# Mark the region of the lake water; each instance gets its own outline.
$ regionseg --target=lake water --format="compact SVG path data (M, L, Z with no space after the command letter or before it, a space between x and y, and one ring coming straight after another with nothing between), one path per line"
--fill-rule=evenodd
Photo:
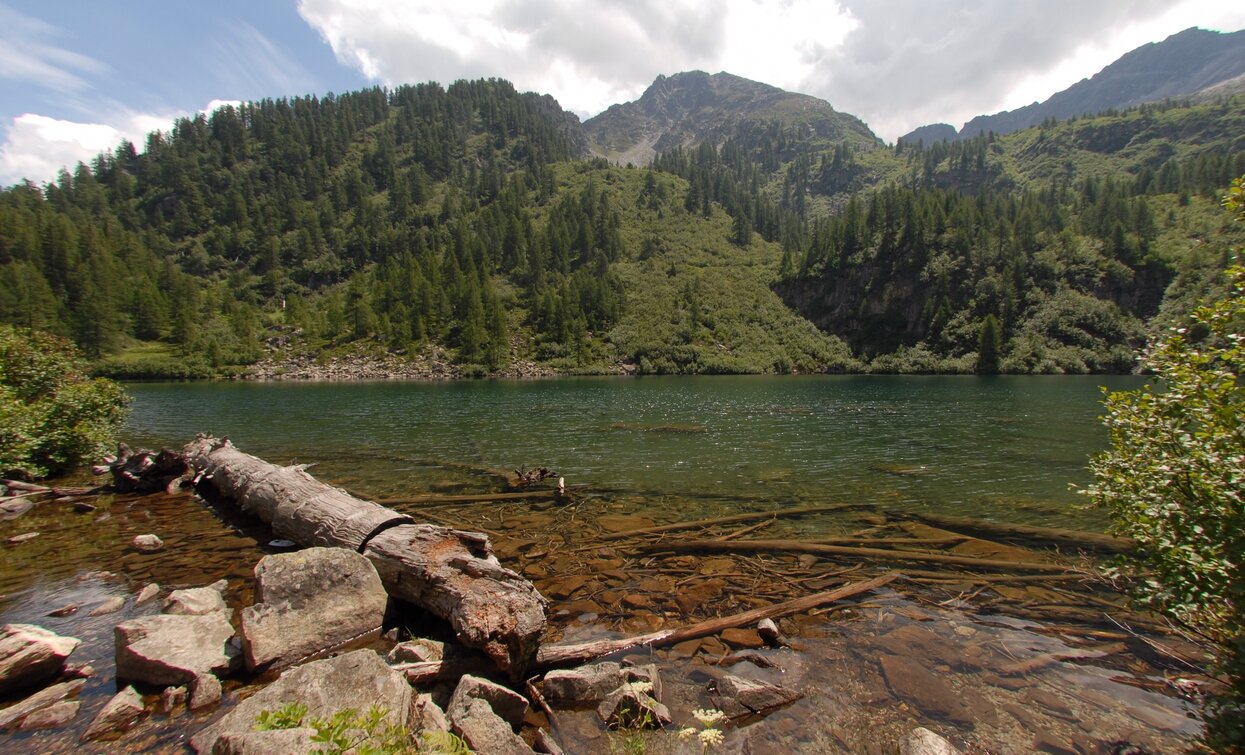
M1081 508L1069 485L1087 483L1086 459L1106 446L1099 385L1126 390L1142 383L1131 377L803 377L608 378L432 383L176 383L128 385L135 402L123 439L135 446L180 446L200 431L230 437L241 450L281 463L308 463L319 478L371 499L424 498L388 504L416 517L489 534L498 557L548 596L549 643L638 634L749 610L897 569L903 577L856 600L779 619L794 648L761 650L777 668L742 661L728 670L801 692L800 700L765 716L733 719L722 752L892 752L915 725L932 728L972 752L1107 751L1124 741L1154 752L1180 752L1199 729L1173 687L1195 669L1171 658L1181 640L1164 633L1162 654L1140 632L1161 631L1153 617L1135 614L1114 591L1082 574L1001 576L919 563L772 551L713 554L679 551L672 541L684 537L891 542L918 549L949 534L903 515L923 511L1091 530L1105 526L1101 513ZM273 531L224 502L182 492L171 495L93 497L90 512L51 502L0 526L0 540L31 531L41 535L6 546L0 566L0 623L34 623L84 641L71 659L97 669L81 695L83 710L66 729L0 734L0 751L79 752L78 737L116 689L112 628L119 621L159 611L159 601L137 604L140 587L157 581L164 591L227 579L233 609L253 603L253 567L272 547ZM634 655L637 662L658 664L673 717L686 724L693 709L724 705L711 689L726 657L748 640L723 634ZM552 467L574 487L573 500L427 501L427 496L504 491L509 472L522 465ZM186 737L220 712L150 714L112 747L128 751L184 753ZM570 752L610 754L633 747L627 736L606 732L589 710L559 712L555 734ZM616 537L622 529L819 504L854 504L803 516L760 519L654 538ZM1092 570L1094 556L966 538L940 552L1027 562L1046 560ZM669 729L642 737L645 752L687 752ZM153 554L134 553L128 543L142 533L159 533L167 547ZM243 676L226 679L226 710L256 682ZM97 617L94 607L119 596L123 607ZM435 622L419 629L449 640Z
M1018 522L1102 528L1100 514L1079 509L1068 485L1087 483L1086 459L1106 446L1099 385L1125 390L1142 384L1138 377L1008 377L750 376L744 377L599 378L433 383L249 383L135 384L128 387L135 400L126 434L136 443L181 445L200 431L230 438L243 450L269 459L317 463L320 476L334 477L373 496L392 497L427 492L430 486L489 484L488 472L504 473L522 465L552 467L569 482L594 490L647 499L651 506L725 506L744 500L815 503L849 502L935 510Z

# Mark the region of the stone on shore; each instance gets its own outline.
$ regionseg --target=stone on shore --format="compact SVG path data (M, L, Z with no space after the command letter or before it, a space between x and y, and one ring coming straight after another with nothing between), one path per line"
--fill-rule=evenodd
M112 596L96 606L89 612L88 616L96 616L114 613L124 607L125 599L123 596Z
M668 708L640 689L643 684L628 683L619 687L608 695L597 708L598 717L610 728L636 729L641 728L658 728L672 722Z
M7 624L0 628L0 695L37 685L52 679L62 671L65 660L81 643L77 638L61 636L40 626L25 624Z
M204 587L181 589L172 591L164 600L162 612L166 614L181 615L204 615L219 612L228 611L222 593L227 587L227 582L222 579L211 585Z
M621 666L614 662L601 662L572 669L556 670L546 673L543 683L542 694L550 704L573 706L597 705L619 686Z
M298 755L315 751L317 743L311 741L317 732L308 726L289 729L258 731L241 731L222 734L217 741L212 751L213 755Z
M144 708L141 697L133 686L128 686L112 698L97 715L83 735L82 740L87 741L126 731L134 725L144 712Z
M465 697L456 708L452 707L451 720L454 733L458 734L474 752L496 755L530 755L534 752L513 730L509 723L496 713L486 700L474 697Z
M230 642L234 631L225 612L203 615L151 615L123 622L115 627L116 649L116 673L118 678L162 686L188 684L201 674L213 672L227 673L235 666L237 652Z
M166 715L170 714L179 707L186 704L188 696L188 691L187 687L183 685L166 687L161 694L160 711Z
M265 556L255 568L257 604L242 610L241 625L243 649L248 669L285 667L313 655L374 634L379 635L388 599L374 566L362 555L343 548L310 548L301 551Z
M191 686L188 705L189 710L194 711L219 704L223 694L222 684L214 674L206 673L198 675Z
M463 675L456 687L447 707L447 712L451 720L456 720L456 714L465 706L467 699L480 699L486 701L494 712L516 730L521 725L529 707L527 699L515 692L503 686L482 678L470 675Z
M81 705L80 701L62 700L29 714L21 723L19 729L25 731L55 728L63 726L76 717Z
M450 732L452 726L445 712L436 703L430 694L424 693L413 694L409 719L410 728L417 731L438 732Z
M387 654L387 660L390 664L409 662L430 662L443 660L445 655L445 646L443 642L422 638L416 638L398 644Z
M28 716L47 707L57 704L63 700L76 694L85 686L85 681L80 679L49 686L20 701L0 710L0 731L18 723Z
M164 546L163 541L157 536L153 534L143 534L134 536L131 542L131 547L136 550L142 553L153 553L161 550Z
M392 723L407 725L413 691L402 673L387 666L382 658L372 650L358 650L336 657L312 662L285 670L276 681L242 701L213 724L201 730L191 738L191 745L198 753L210 753L223 734L244 734L252 731L255 720L261 711L277 709L289 703L297 703L307 706L307 716L328 718L341 709L352 708L364 713L374 704L386 710Z
M159 584L155 583L149 583L140 590L135 599L135 605L141 605L146 603L153 599L159 594L160 588Z

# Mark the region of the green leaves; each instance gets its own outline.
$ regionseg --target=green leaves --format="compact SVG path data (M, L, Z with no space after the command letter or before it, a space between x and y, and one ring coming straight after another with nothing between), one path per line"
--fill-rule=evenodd
M124 418L128 399L119 385L108 380L87 378L84 359L69 342L51 335L0 325L0 474L34 478L59 473L103 455L108 451Z

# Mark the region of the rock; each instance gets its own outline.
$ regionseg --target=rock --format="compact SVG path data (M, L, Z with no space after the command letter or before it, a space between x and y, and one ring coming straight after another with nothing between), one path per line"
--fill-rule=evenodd
M66 605L48 612L47 616L54 617L63 617L71 615L75 613L79 610L80 606L76 604L68 604Z
M191 740L191 746L199 753L211 753L218 738L227 733L234 734L250 732L256 718L261 711L274 710L288 703L298 703L307 706L307 716L329 718L338 710L353 708L362 712L372 705L380 706L389 712L389 720L395 724L407 725L411 702L412 691L403 674L387 666L382 658L372 650L358 650L336 657L312 662L288 669L274 682L239 703L216 722L198 732Z
M729 646L737 648L744 648L753 649L763 647L765 644L757 630L741 628L728 628L719 634L720 639Z
M85 685L85 680L76 680L50 686L20 701L0 710L0 730L21 722L26 717L35 712L59 702L70 696L77 694Z
M787 644L778 627L772 619L767 618L761 620L757 626L757 631L764 643L772 647L779 647Z
M661 680L656 664L631 665L625 663L620 673L622 682L627 683L641 682L649 685L648 694L656 700L662 701L663 693Z
M485 679L465 674L460 680L449 702L446 711L451 721L457 721L458 711L462 709L468 699L480 699L486 701L494 712L516 730L521 725L529 706L526 698L505 687Z
M116 612L124 606L125 598L121 596L112 596L99 604L90 611L88 615L93 616L103 615Z
M12 536L7 539L7 542L14 545L24 543L39 537L41 533L37 532L28 532L18 535Z
M159 594L160 586L156 583L149 583L140 590L135 599L135 606L144 604L155 598Z
M924 727L917 727L910 732L900 744L900 755L961 755L961 751L955 747L946 739Z
M181 615L204 615L228 610L222 594L227 585L223 579L212 585L205 587L181 589L172 591L164 600L162 610L164 614Z
M600 704L597 709L598 716L608 727L633 729L644 728L659 728L672 721L667 707L656 700L647 693L640 691L635 684L625 684L609 694Z
M944 717L958 724L973 725L973 717L952 688L915 661L897 656L882 655L880 659L882 669L888 684L895 695L919 708L926 713Z
M24 498L11 498L0 502L0 521L15 519L23 515L33 507L34 503L28 499Z
M0 695L39 684L51 679L61 672L65 660L81 642L77 638L61 636L39 626L26 624L7 624L0 628Z
M222 686L219 680L214 674L199 674L192 684L188 705L189 710L194 711L219 704L223 693Z
M188 697L188 690L186 686L171 686L165 688L161 695L160 711L167 715L170 714L178 707L186 704Z
M542 694L550 704L557 704L566 706L597 705L619 686L621 666L613 662L603 662L572 669L551 671L545 674L542 690Z
M549 755L564 755L564 751L558 744L549 732L542 728L537 730L534 743L534 746L537 751Z
M116 649L116 673L119 678L161 686L185 684L193 681L198 675L215 671L228 672L236 663L237 651L230 642L234 631L224 612L204 615L151 615L123 622L115 627Z
M430 694L424 693L415 693L412 697L411 709L408 724L413 731L446 732L451 731L451 723L443 710L436 703Z
M418 638L397 644L389 653L386 658L389 663L422 662L441 661L445 655L445 646L443 642L422 638Z
M389 598L374 567L363 555L341 548L310 548L301 551L265 556L255 568L257 604L242 610L241 627L244 653L248 669L287 666L309 656L379 632Z
M95 668L89 664L78 665L74 664L66 664L63 671L63 675L70 678L88 679L95 676L96 672Z
M133 686L128 686L112 698L96 716L82 737L83 741L94 740L111 734L128 731L144 712L142 699Z
M534 752L519 736L515 734L509 723L495 713L487 701L473 697L466 697L456 710L452 709L451 720L454 733L458 734L474 752L496 755L529 755Z
M1055 734L1044 730L1036 735L1031 746L1034 752L1047 753L1051 755L1078 755L1078 749L1071 743Z
M803 697L802 693L762 681L748 679L731 674L724 674L714 683L719 696L735 702L753 712L760 712L788 704Z
M142 553L153 553L161 550L164 546L163 541L157 536L153 534L136 535L131 542L131 547L136 550Z
M72 509L77 513L90 513L97 510L97 506L83 501L74 501L71 505Z
M32 713L25 718L20 725L19 730L26 731L56 728L65 725L77 716L81 705L80 701L71 701L65 700L53 704Z
M289 729L259 731L241 731L222 734L217 741L212 751L213 755L299 755L316 750L316 743L311 740L317 734L314 729L307 727L300 727Z
M746 651L735 653L722 659L721 665L727 666L742 662L748 662L759 668L778 668L778 665L768 657L754 650L746 650Z

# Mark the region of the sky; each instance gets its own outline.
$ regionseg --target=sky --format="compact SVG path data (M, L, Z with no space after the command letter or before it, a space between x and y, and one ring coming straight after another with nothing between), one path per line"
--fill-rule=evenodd
M627 0L117 0L0 0L0 186L28 179L40 184L128 138L140 148L151 130L168 130L174 120L230 102L346 91L371 86L490 77L508 78L520 89L550 94L584 120L613 104L637 99L657 75L690 70L723 71L828 100L836 109L858 115L888 143L919 125L944 121L958 127L971 118L1040 101L1093 74L1128 51L1193 26L1224 31L1245 29L1245 4L1222 0Z

